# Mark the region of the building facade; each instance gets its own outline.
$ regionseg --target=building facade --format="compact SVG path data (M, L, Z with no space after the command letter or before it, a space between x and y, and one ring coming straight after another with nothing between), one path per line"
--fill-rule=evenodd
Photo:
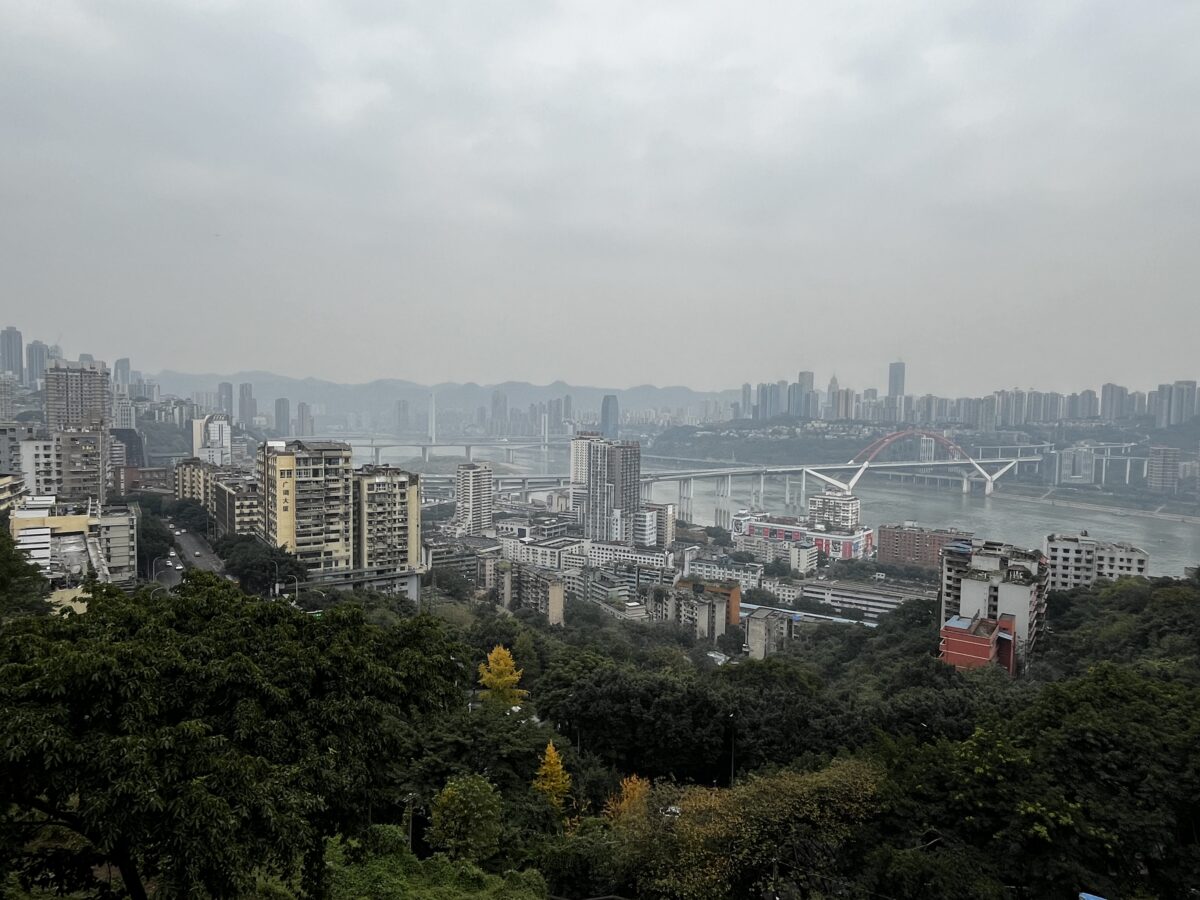
M1049 568L1048 589L1053 590L1067 590L1090 585L1100 579L1114 580L1123 577L1147 576L1150 558L1145 551L1127 543L1102 541L1091 537L1085 532L1077 535L1051 534L1045 539L1044 552Z
M888 524L879 526L877 544L877 561L884 564L912 566L929 569L939 569L942 549L947 543L972 540L973 533L951 529L941 529L925 528L912 521L899 524Z
M1002 543L974 539L946 545L943 551L940 598L942 624L954 617L989 619L998 622L1005 614L1012 617L1018 667L1022 667L1036 646L1045 626L1046 597L1049 574L1048 562L1040 551L1030 551Z
M353 489L352 454L350 445L338 441L266 441L259 450L257 471L262 499L262 537L267 543L295 554L310 572L310 577L335 576L352 570L354 557L352 498Z
M455 532L460 535L480 536L492 528L494 521L494 484L493 469L489 463L471 463L459 464L456 472L455 487L456 508L454 522Z

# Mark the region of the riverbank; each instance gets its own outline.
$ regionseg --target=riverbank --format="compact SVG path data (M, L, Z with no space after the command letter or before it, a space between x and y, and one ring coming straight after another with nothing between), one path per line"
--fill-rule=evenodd
M1191 524L1200 524L1200 516L1192 516L1175 513L1165 513L1130 507L1116 506L1053 498L1027 496L999 490L991 495L991 499L1031 503L1056 507L1101 512L1122 517L1130 517L1149 518L1164 521Z

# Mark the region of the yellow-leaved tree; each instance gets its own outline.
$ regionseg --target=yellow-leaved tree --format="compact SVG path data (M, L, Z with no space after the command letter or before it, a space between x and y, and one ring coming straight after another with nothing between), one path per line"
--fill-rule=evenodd
M488 655L487 662L479 665L479 682L483 689L482 693L485 699L506 707L518 705L523 702L528 693L518 687L523 670L517 669L510 651L501 645L497 645Z
M543 795L558 812L562 813L571 785L571 778L564 765L561 756L552 741L548 743L532 786L534 790Z
M647 812L651 786L649 780L631 774L621 780L619 793L613 795L606 801L604 810L607 817L615 823L620 823L644 816Z

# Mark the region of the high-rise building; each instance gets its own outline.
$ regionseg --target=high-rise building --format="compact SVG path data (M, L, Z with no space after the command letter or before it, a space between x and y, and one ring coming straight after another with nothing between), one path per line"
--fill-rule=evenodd
M274 429L277 435L282 436L287 436L291 434L291 426L290 403L289 398L276 398L274 405Z
M1170 424L1175 425L1188 423L1196 414L1197 382L1193 380L1175 381L1171 388Z
M600 431L606 440L615 441L619 439L620 417L618 398L612 394L603 396L601 410Z
M494 435L506 435L508 431L508 420L509 416L507 395L502 391L494 390L491 397L489 432Z
M262 537L270 545L284 549L296 555L313 576L336 576L353 568L352 451L349 444L329 441L268 440L259 449L257 470L262 502Z
M456 472L456 510L454 522L457 532L461 535L479 536L492 527L494 508L493 500L494 494L493 470L489 463L465 463L459 465Z
M419 479L417 475L391 466L367 465L355 471L353 490L354 518L354 569L369 570L371 575L418 573L421 560L421 520Z
M315 435L315 425L313 416L310 405L306 402L301 401L297 404L296 421L296 435L302 437L309 437Z
M43 342L38 339L29 343L26 348L26 359L25 376L27 387L37 390L44 379L45 372L49 364L50 354L50 348Z
M253 385L249 383L242 383L239 385L238 412L237 424L241 427L248 430L253 428L257 410L256 401L253 395Z
M588 461L585 488L584 519L584 537L594 540L628 542L632 541L633 517L640 507L640 445L636 442L591 441L586 444Z
M62 478L59 493L60 499L70 502L84 502L93 500L101 504L105 503L109 465L109 439L107 433L99 430L74 430L54 433L61 460Z
M232 464L232 427L228 416L223 413L214 413L199 419L193 419L191 423L192 431L192 456L204 462L219 466L228 466Z
M1006 544L975 539L946 544L942 551L941 620L944 624L978 619L999 622L1002 616L1012 616L1012 636L1017 645L1015 657L1022 665L1034 649L1045 626L1046 596L1049 573L1046 559L1040 551L1029 551Z
M7 326L0 333L0 375L6 372L13 375L19 383L24 381L24 347L22 334L15 326Z
M888 396L892 398L904 397L905 393L906 365L902 360L889 364Z
M842 530L856 530L861 522L861 500L853 494L841 490L831 489L811 496L808 500L808 512L810 522L822 525L827 528Z
M805 370L798 373L797 384L801 393L807 393L814 390L815 382L815 377L813 372Z
M754 418L752 386L748 383L743 383L741 390L741 417L745 419Z
M1067 590L1092 584L1099 579L1114 580L1121 577L1144 576L1148 574L1148 553L1130 544L1096 540L1085 532L1077 535L1049 534L1045 541L1044 551L1049 567L1048 590Z
M229 419L232 423L234 417L233 384L228 382L223 382L218 385L218 411L223 412Z
M1100 415L1105 421L1114 422L1125 418L1132 412L1127 408L1129 393L1127 388L1111 383L1107 383L1102 386L1100 398Z
M14 417L14 407L17 382L15 376L5 372L0 372L0 421L11 421Z
M46 419L48 427L53 431L75 428L80 429L107 429L111 424L111 388L108 370L103 362L78 363L55 359L46 372Z
M114 385L128 387L131 382L131 366L129 358L120 358L115 361L112 374Z
M1175 494L1178 489L1180 465L1180 450L1174 447L1160 446L1151 446L1147 468L1146 485L1148 490L1156 493Z
M124 394L116 394L113 398L112 423L111 428L125 430L136 429L137 425L136 408L130 397Z

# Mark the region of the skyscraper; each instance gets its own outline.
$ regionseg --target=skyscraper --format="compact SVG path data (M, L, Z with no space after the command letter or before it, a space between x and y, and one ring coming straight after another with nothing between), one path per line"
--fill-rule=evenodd
M506 435L508 431L508 400L505 392L494 390L491 397L490 420L489 430L492 435Z
M1156 493L1175 494L1178 489L1180 464L1180 450L1174 447L1160 446L1151 446L1147 468L1146 485L1148 490Z
M584 513L584 537L594 540L631 542L634 516L640 505L640 445L636 442L589 441L585 444L587 453L586 494Z
M22 334L15 326L8 326L0 332L0 374L7 372L13 374L19 383L24 381L24 347Z
M37 389L44 378L50 357L50 348L43 342L38 339L29 343L26 348L26 370L25 374L27 386L33 389Z
M489 463L463 463L458 466L456 473L456 501L455 526L459 535L479 536L493 525L493 471Z
M616 395L609 394L603 397L601 408L600 432L608 441L616 441L619 437L619 431L620 417L618 400Z
M741 418L746 419L753 418L753 395L751 383L743 383L741 390Z
M46 389L46 419L48 427L55 431L69 429L105 429L111 426L111 387L108 370L103 362L83 363L55 360L45 373Z
M297 436L304 437L315 435L315 425L310 405L302 401L297 403L296 416L296 430Z
M291 432L290 402L288 398L276 398L274 405L274 429L277 434L281 436L288 436Z
M131 366L129 358L119 358L114 362L113 373L113 380L114 384L119 386L128 387L131 380Z
M905 363L900 361L889 364L888 397L899 397L905 396L905 386L906 368Z
M256 401L253 395L253 385L249 383L241 383L239 387L238 408L238 423L244 430L253 427L255 417L257 413Z

